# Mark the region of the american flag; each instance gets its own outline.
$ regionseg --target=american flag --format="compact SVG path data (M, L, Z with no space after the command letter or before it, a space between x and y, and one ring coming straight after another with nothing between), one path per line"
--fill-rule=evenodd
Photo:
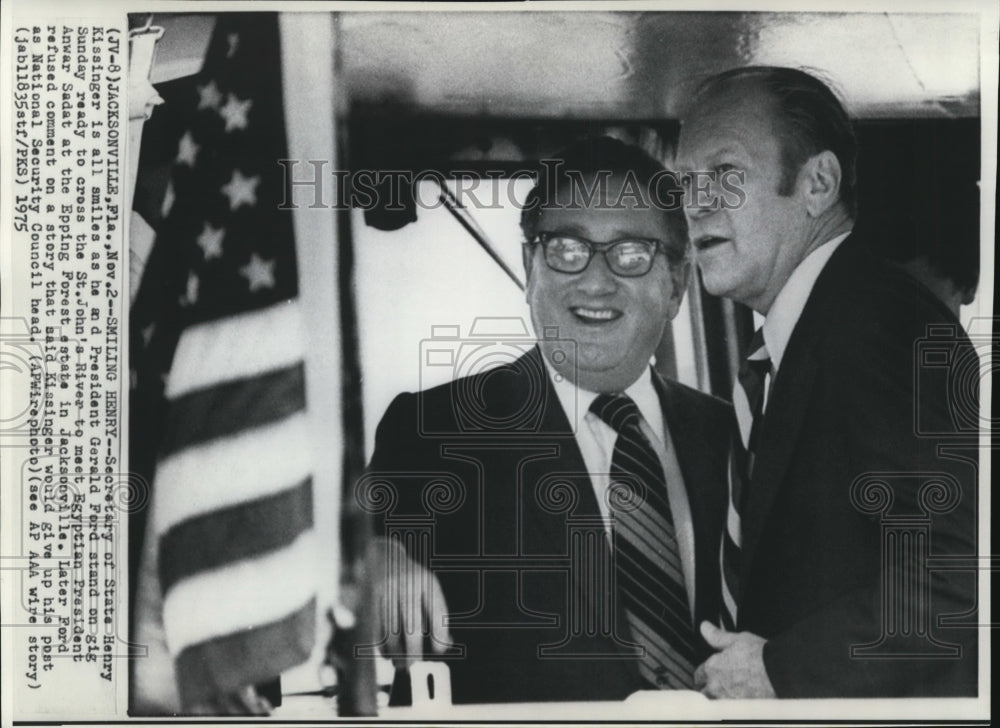
M279 160L287 157L281 83L279 33L275 14L220 14L201 72L169 111L176 123L176 143L154 245L133 311L133 359L137 388L131 417L149 416L152 425L135 424L131 432L158 441L151 511L145 531L158 565L164 637L173 661L181 705L198 704L272 678L309 658L315 639L316 584L311 467L305 416L304 346L291 212L278 209L286 191Z

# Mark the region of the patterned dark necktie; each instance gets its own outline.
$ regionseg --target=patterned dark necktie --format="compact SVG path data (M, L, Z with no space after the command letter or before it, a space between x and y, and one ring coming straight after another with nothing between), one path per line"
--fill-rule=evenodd
M720 558L721 563L723 603L722 624L728 630L736 629L738 613L739 577L741 565L742 531L741 513L746 499L746 489L752 475L757 435L763 410L766 377L770 370L771 363L764 341L762 329L758 329L751 340L747 356L741 364L733 394L733 402L738 424L732 434L729 466L729 497L726 526L723 534Z
M614 516L615 579L619 605L624 606L633 641L644 647L645 653L640 663L640 674L649 688L690 689L693 685L694 651L695 639L673 520L669 506L663 468L652 446L639 427L640 413L635 403L628 396L600 394L590 409L618 433L611 464L610 499ZM625 494L639 495L634 499Z

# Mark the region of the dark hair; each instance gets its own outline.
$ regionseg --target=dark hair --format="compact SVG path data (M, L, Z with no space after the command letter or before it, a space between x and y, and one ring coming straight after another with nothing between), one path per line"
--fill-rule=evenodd
M837 157L841 167L840 199L853 219L857 217L857 143L851 121L842 102L830 87L817 77L798 69L772 66L748 66L728 70L710 77L701 84L695 94L695 101L739 85L757 83L768 92L775 104L775 118L781 128L776 130L776 137L780 140L782 157L782 177L778 193L784 195L790 194L799 171L806 160L821 151L829 150Z
M666 169L663 164L641 148L607 136L584 139L549 157L539 161L536 184L527 195L521 216L520 225L526 241L530 242L534 238L542 211L557 202L552 197L556 191L570 186L596 182L596 175L624 176L649 194L652 205L662 209L670 236L664 242L668 259L672 262L684 261L688 253L688 238L686 218L683 213L683 192L674 174Z

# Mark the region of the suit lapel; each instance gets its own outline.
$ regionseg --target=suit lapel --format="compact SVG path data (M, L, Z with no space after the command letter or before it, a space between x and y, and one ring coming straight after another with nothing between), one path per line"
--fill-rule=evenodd
M747 572L767 518L782 483L802 425L816 371L812 349L805 346L798 356L787 356L793 352L790 345L780 371L774 383L760 433L759 452L748 492L743 518L743 577L740 583L746 583Z
M600 511L584 461L568 418L550 381L539 350L537 346L524 356L531 358L521 370L525 374L519 384L524 390L516 396L539 396L543 409L536 433L530 433L531 447L551 446L553 455L541 458L539 468L552 475L559 474L575 476L568 479L576 486L577 500L575 507L565 514L566 518L584 516L600 516ZM536 545L549 553L567 553L567 536L565 529L557 530L552 528L553 514L543 509L539 501L538 484L533 478L523 478L521 484L521 508L524 535L530 534ZM540 390L537 381L527 381L528 377L538 376L533 372L542 372L542 381ZM515 445L510 456L523 460L523 453Z
M743 532L742 584L746 585L756 548L764 531L767 519L784 480L799 434L802 430L819 363L817 357L826 328L825 322L838 290L842 287L845 276L850 276L857 265L857 237L852 234L836 250L819 276L789 340L780 369L772 385L761 429L756 461L742 518Z
M537 431L525 439L534 447L551 445L553 456L538 459L537 466L524 471L532 474L521 479L521 505L523 536L530 540L531 552L570 556L568 530L573 520L583 518L588 520L587 528L595 527L601 513L590 477L572 427L545 369L540 350L536 347L525 356L531 358L521 370L527 372L541 371L545 375L541 387L540 399L543 409ZM576 488L577 500L575 505L564 513L555 514L541 506L538 490L539 478L557 475L557 480L569 483ZM629 683L638 684L638 666L634 660L621 659L605 669L623 671ZM588 581L582 583L571 578L567 587L577 594L592 594L593 585ZM528 391L539 397L538 381L523 378L517 386L531 387L520 392L521 397ZM510 456L523 460L524 452L516 444L511 447ZM569 622L568 603L553 605ZM627 626L623 614L618 628L618 635L627 635ZM613 643L620 650L621 645Z

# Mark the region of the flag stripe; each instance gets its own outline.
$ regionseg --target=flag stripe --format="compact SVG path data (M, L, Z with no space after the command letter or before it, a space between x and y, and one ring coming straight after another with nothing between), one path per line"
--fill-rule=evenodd
M180 580L193 575L288 546L304 531L311 529L313 525L312 483L308 479L295 487L224 510L208 512L185 521L171 528L161 539L160 564L159 574L164 594Z
M316 598L312 597L296 610L270 623L258 626L251 632L241 631L218 637L184 649L176 659L176 671L180 690L185 706L206 700L216 695L230 693L247 685L262 682L308 659L312 648L312 636L315 631Z
M289 367L301 361L305 339L300 308L296 301L279 303L263 309L233 315L226 318L191 326L185 329L178 345L166 390L166 397L174 399L190 392L234 380L246 379L266 372Z
M204 512L218 510L264 496L302 481L310 475L310 461L307 443L308 432L304 414L297 414L280 422L251 430L201 446L192 447L166 458L158 465L157 504L153 511L157 531L162 534L173 525ZM267 453L280 454L280 457L260 457Z
M241 430L257 427L275 422L305 408L304 368L301 362L289 367L246 379L231 381L217 386L189 392L171 403L171 416L166 425L162 443L162 455L168 455L188 447L237 433Z
M195 575L177 582L164 597L164 622L169 648L174 655L194 644L245 629L253 629L279 619L295 610L315 593L315 579L319 569L315 549L315 533L307 530L286 548ZM197 611L193 617L191 610L196 607Z

